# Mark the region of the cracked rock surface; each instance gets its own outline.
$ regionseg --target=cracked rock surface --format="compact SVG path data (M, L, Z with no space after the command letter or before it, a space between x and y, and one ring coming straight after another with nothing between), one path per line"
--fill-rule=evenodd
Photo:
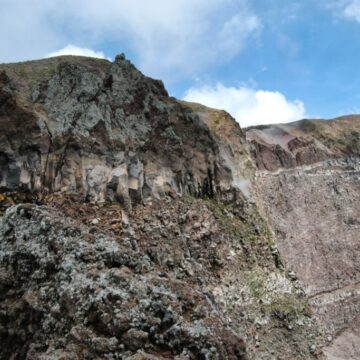
M163 275L148 255L134 250L125 243L120 243L103 234L91 234L87 229L57 215L53 209L31 205L19 205L9 209L1 222L0 249L1 276L0 280L1 306L0 335L1 343L0 358L5 359L10 358L43 359L76 359L129 358L141 351L145 357L152 354L160 358L211 358L246 359L244 342L222 322L219 312L204 294L189 286L185 281Z
M320 359L321 335L301 289L278 263L265 226L258 218L254 210L222 205L212 201L191 199L163 201L139 208L118 223L112 222L119 217L113 207L106 205L89 209L72 201L72 205L57 198L57 207L62 210L32 204L18 205L9 208L0 223L0 325L1 359L245 359ZM70 220L73 211L83 208L83 212ZM97 216L100 222L94 226L93 215ZM108 212L107 219L101 216ZM113 225L106 228L104 223Z
M0 122L3 130L0 135L0 187L9 191L20 190L28 193L49 194L56 192L81 194L87 200L93 202L119 202L128 210L152 197L160 198L166 195L219 196L232 196L233 192L241 191L239 184L244 177L241 164L236 155L239 151L246 155L245 139L239 126L227 115L227 122L232 125L236 142L234 149L230 149L230 145L222 143L206 123L206 118L201 117L186 104L169 97L161 81L150 79L137 70L123 55L119 55L114 62L77 57L62 57L17 64L0 65Z
M253 149L252 156L258 168L256 179L260 205L269 221L270 226L274 232L279 251L284 261L302 283L314 311L325 332L326 345L324 351L327 359L360 359L359 322L360 300L360 221L360 161L359 157L360 143L360 122L358 117L353 116L331 121L310 123L305 121L287 125L279 125L250 129L247 135ZM291 146L295 141L300 145L296 148ZM317 155L309 156L309 152Z

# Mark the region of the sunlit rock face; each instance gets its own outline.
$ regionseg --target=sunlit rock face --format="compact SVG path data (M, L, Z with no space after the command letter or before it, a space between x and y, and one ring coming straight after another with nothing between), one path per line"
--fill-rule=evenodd
M0 147L1 188L12 190L22 190L33 193L80 193L90 202L118 201L128 208L153 196L157 198L167 195L215 196L239 191L239 166L235 166L235 155L216 140L216 134L212 133L204 120L186 104L169 97L161 81L148 78L136 69L124 56L119 55L113 63L103 60L74 57L63 57L19 64L1 65L0 94L1 98L0 119L2 129ZM228 121L232 122L238 142L237 148L245 148L241 130L229 116Z
M250 129L247 134L250 144L254 161L258 167L257 182L260 203L274 232L280 254L302 283L312 307L325 330L327 345L324 351L328 359L355 359L360 357L359 324L360 298L360 182L359 134L360 122L359 117L349 117L327 122L312 122L304 121L292 124ZM300 146L292 147L295 142Z

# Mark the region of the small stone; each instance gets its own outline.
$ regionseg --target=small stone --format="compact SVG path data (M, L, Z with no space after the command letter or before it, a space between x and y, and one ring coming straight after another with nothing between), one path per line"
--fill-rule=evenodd
M294 271L290 271L288 274L289 278L292 280L297 280L297 277L295 272Z
M194 230L199 229L201 228L201 224L198 222L197 222L193 224L193 229L196 229Z
M131 329L122 337L122 340L126 347L127 347L132 350L137 350L141 348L145 345L148 340L148 333L139 330Z

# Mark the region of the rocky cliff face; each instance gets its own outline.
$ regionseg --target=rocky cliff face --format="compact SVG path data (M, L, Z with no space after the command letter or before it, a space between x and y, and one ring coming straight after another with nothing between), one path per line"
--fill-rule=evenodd
M0 65L0 202L3 215L0 221L0 325L0 359L284 359L323 359L323 344L328 359L344 352L357 337L358 283L357 233L359 160L358 133L353 121L327 123L307 121L285 126L250 129L245 133L227 113L169 97L161 82L144 76L120 54L114 62L77 57L63 57L17 64Z
M280 254L302 283L312 307L325 330L327 342L325 353L328 359L356 359L360 357L359 324L360 296L359 288L360 266L359 242L360 238L360 161L359 157L360 141L360 117L346 117L327 122L315 121L303 121L292 124L249 129L247 135L251 147L254 160L258 167L257 182L260 202L274 232Z
M2 127L7 130L2 132L0 146L1 186L9 191L20 188L29 193L46 194L57 192L81 194L86 200L96 202L117 201L130 209L133 204L141 203L153 196L158 198L167 195L215 196L236 190L237 174L231 171L233 156L216 141L216 137L191 109L168 96L161 82L146 77L120 54L113 64L107 61L81 58L58 58L29 63L1 66L1 107L0 114ZM237 134L242 131L237 127Z
M186 282L161 271L161 262L156 256L168 256L164 263L171 261L171 254L156 255L156 249L139 251L132 238L124 238L120 241L62 218L53 210L31 205L20 205L10 209L2 220L2 243L0 256L2 268L1 285L1 358L56 359L153 358L214 358L245 359L245 346L241 338L229 329L209 295L198 291L197 286L189 287Z
M247 129L247 139L249 143L251 153L257 168L261 170L275 171L279 169L284 169L293 168L298 166L309 165L326 160L331 159L359 157L360 153L360 145L359 124L360 118L357 116L349 116L327 121L321 120L303 120L289 124L281 124L277 125L256 127Z
M158 201L144 207L137 207L128 218L117 205L87 205L59 197L51 201L52 208L29 204L13 206L7 211L0 224L0 260L1 266L0 289L0 337L2 345L0 355L2 359L266 359L317 359L321 342L320 333L299 284L293 282L279 265L265 225L252 209L245 209L239 213L234 206L220 206L215 202L190 198L166 202Z

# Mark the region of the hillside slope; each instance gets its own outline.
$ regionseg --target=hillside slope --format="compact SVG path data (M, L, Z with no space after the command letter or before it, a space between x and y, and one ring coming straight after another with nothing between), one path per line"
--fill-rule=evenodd
M360 116L349 116L328 121L314 120L305 120L290 124L264 126L247 130L247 138L249 142L254 162L258 169L256 179L258 198L258 203L263 210L275 235L276 242L283 259L294 272L303 285L306 293L319 321L325 329L327 342L325 353L328 359L360 359L359 317L360 305L360 221Z
M274 171L281 168L290 168L303 165L310 164L333 158L339 158L358 157L360 153L360 116L352 115L330 120L309 120L307 119L288 124L281 124L248 128L246 132L246 136L250 146L250 150L255 161L256 165L259 170L267 170Z
M0 200L2 217L0 221L0 325L1 359L283 359L323 359L323 346L329 359L348 347L356 333L358 259L357 255L358 181L358 121L351 119L331 122L305 121L292 124L243 130L228 113L169 97L161 81L150 79L137 70L122 54L114 62L78 57L62 57L0 66Z

